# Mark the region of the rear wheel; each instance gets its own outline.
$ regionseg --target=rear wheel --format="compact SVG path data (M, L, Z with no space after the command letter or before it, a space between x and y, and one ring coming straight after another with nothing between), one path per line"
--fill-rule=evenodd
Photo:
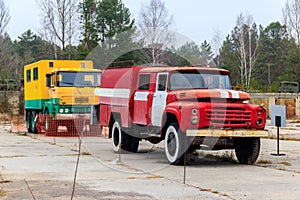
M121 130L121 126L119 122L118 121L114 121L114 122L110 128L111 130L111 135L113 150L114 152L129 151L130 151L130 139L128 135L123 131Z
M36 120L36 111L32 111L31 114L31 132L33 133L37 133L36 123L35 118Z
M168 160L171 164L177 165L181 165L184 164L184 151L185 153L184 146L184 139L183 135L180 131L178 123L171 123L167 129L165 139L165 150L166 156Z
M234 140L234 144L236 156L238 159L239 163L244 164L254 164L256 161L259 155L260 149L260 138L237 138Z

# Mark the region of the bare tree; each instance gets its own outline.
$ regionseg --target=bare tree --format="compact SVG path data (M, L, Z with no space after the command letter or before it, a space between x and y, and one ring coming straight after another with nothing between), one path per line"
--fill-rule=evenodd
M150 0L149 5L143 5L141 10L139 19L138 24L140 31L141 36L146 44L148 49L152 52L149 54L145 52L144 58L145 62L154 65L161 64L159 58L166 47L171 43L172 39L172 34L169 29L173 23L173 16L169 14L165 6L165 3L161 0Z
M287 27L288 32L291 37L294 38L298 45L299 47L300 45L300 0L295 0L291 1L287 0L285 6L282 10L283 16L283 21L284 23Z
M252 73L252 70L256 60L257 56L257 52L258 40L256 24L253 22L253 18L250 14L245 17L242 13L238 16L237 20L236 25L235 31L236 29L236 40L238 48L237 50L238 52L238 57L240 64L239 66L241 83L246 88L244 89L249 90Z
M6 27L8 24L10 20L10 17L9 10L6 6L3 0L0 0L0 36L4 36L3 35L5 32Z
M6 28L10 20L9 10L8 9L5 4L3 0L0 0L0 67L0 79L6 81L9 79L8 75L12 74L10 70L11 70L11 45L11 41L7 33L6 32Z
M222 44L223 38L222 39L222 34L219 28L218 28L214 30L214 34L211 42L213 50L214 56L214 61L215 67L220 67L220 49Z
M42 21L41 21L43 28L42 36L51 41L57 54L56 44L60 46L64 55L63 57L65 57L67 47L71 48L76 32L78 21L77 12L77 8L78 0L36 0L42 12ZM69 60L71 52L68 52Z

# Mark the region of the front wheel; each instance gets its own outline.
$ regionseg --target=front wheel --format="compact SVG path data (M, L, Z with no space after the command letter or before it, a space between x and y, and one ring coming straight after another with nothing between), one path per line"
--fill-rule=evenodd
M44 114L45 118L45 130L48 131L49 127L49 118L50 116L49 111L50 110L46 109Z
M234 144L236 156L240 164L254 164L256 161L259 155L260 149L260 138L237 138L234 140Z
M183 135L180 131L178 123L171 123L167 129L165 137L165 153L167 158L170 163L176 165L180 165L184 164L184 151L185 153L184 146L184 139Z

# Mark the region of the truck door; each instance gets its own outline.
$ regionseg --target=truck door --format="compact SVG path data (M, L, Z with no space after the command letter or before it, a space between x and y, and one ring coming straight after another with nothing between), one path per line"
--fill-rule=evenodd
M149 123L148 107L149 101L148 103L149 98L150 80L150 74L140 74L139 77L138 83L138 87L134 95L134 103L133 118L133 122L137 124L146 125Z
M56 89L57 81L57 77L55 73L52 73L51 76L51 82L49 92L49 98L55 98L57 95Z
M164 110L166 106L166 101L168 93L167 92L167 86L168 74L166 73L159 73L157 76L156 85L156 89L153 96L152 109L152 113L151 117L152 125L157 126L161 126L162 116Z

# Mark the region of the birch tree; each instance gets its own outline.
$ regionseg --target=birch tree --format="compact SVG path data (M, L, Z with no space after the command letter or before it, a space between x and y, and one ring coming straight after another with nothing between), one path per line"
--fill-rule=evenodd
M213 51L214 53L214 60L213 58L215 66L215 67L219 68L220 66L220 49L222 45L223 40L222 38L222 34L219 28L218 28L214 30L214 34L211 42Z
M58 53L57 45L61 47L63 58L71 58L71 51L67 52L67 48L68 46L70 51L75 35L76 35L78 26L77 27L78 21L77 10L78 0L36 0L42 12L42 23L43 29L42 36L49 40L53 43L54 48Z
M146 44L147 50L150 50L150 54L145 50L144 55L145 62L154 65L160 64L159 57L163 52L162 50L166 48L172 41L172 35L169 30L173 23L173 15L170 15L167 10L165 4L162 0L150 0L149 5L143 5L140 14L139 20L137 24L139 28L141 36Z
M285 6L282 10L283 16L283 21L287 28L288 32L291 37L295 39L295 40L299 47L300 45L300 0L295 0L291 1L287 0Z
M7 26L10 20L10 17L9 10L6 6L3 0L0 0L0 36L3 36L5 32Z
M11 48L12 44L11 40L9 36L6 32L6 28L10 20L9 10L6 6L3 0L0 0L0 67L0 80L5 81L7 81L9 79L9 75L13 73L11 73L9 72L11 64Z
M258 37L256 24L253 21L253 19L251 15L244 16L241 12L237 19L236 26L232 35L234 40L237 45L237 55L239 62L239 68L241 85L245 87L246 91L250 89L250 83L253 69L257 56Z

